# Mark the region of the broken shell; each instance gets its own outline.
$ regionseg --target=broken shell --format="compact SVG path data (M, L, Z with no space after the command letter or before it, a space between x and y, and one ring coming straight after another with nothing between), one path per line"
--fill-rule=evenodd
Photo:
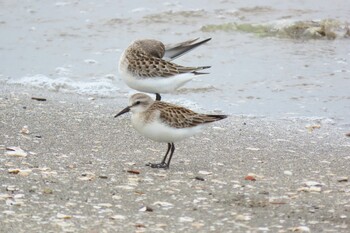
M158 202L153 203L153 205L156 205L167 208L172 208L174 205L172 203L166 202L156 201Z
M251 220L251 216L249 215L237 215L236 218L236 220L247 221Z
M6 150L5 155L20 157L25 157L27 156L27 152L26 152L19 147L6 147L7 152Z
M254 176L250 175L249 175L244 178L245 180L256 181L256 178Z
M192 222L195 220L193 218L185 216L186 217L179 217L179 222Z
M309 132L311 132L315 130L316 129L320 129L321 127L321 125L309 125L305 126L306 130L307 128Z
M258 151L261 149L259 148L248 147L244 149L246 149L247 150L254 151Z
M61 214L62 213L57 213L56 217L60 219L70 219L73 217L71 215Z
M13 174L18 174L20 170L21 169L8 169L8 173Z
M349 178L344 176L345 177L341 177L337 178L337 181L340 182L348 182Z
M212 173L213 172L204 171L200 171L197 173L204 175L211 175Z
M310 228L305 226L301 226L297 227L289 228L290 231L295 232L310 232Z
M23 126L20 132L20 133L25 134L29 134L29 131L28 126Z
M303 186L312 187L313 186L320 187L325 186L323 185L325 184L314 181L307 181L303 183L305 185Z
M114 215L110 217L110 219L117 220L122 220L126 219L126 217L122 215Z
M145 211L149 212L153 212L153 209L151 207L145 206L139 209L140 212L147 212Z
M13 185L10 185L6 187L7 192L8 191L13 191L11 192L15 191L18 191L19 189L19 188Z
M15 168L17 169L8 169L8 173L13 174L17 174L23 176L27 176L33 171L30 169L21 169Z
M127 170L128 173L135 174L140 174L140 171L136 170Z

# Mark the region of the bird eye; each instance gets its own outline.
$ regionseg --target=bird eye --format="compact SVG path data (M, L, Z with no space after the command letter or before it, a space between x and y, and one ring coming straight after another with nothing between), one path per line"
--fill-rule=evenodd
M138 105L142 102L138 101L134 103L136 104L134 105Z

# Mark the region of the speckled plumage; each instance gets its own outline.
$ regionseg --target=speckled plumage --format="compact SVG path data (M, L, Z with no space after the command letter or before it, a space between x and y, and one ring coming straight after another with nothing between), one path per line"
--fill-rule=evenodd
M125 52L123 63L128 71L139 78L156 77L162 77L164 78L173 76L179 74L195 72L210 67L187 67L175 64L175 63L162 59L165 52L165 46L160 41L152 40L139 40L134 42L131 46L129 46Z
M200 66L196 67L179 65L171 61L204 43L211 39L207 39L196 43L197 39L187 41L171 46L166 46L160 41L148 39L134 41L122 54L119 63L119 71L124 82L130 87L136 90L149 93L166 93L174 91L198 75L207 74L199 71L205 69L210 68L210 66Z
M170 163L171 158L174 152L175 148L174 142L181 140L194 135L200 132L206 124L226 118L226 115L210 115L197 113L189 109L179 106L161 101L154 101L149 95L138 93L130 97L129 106L124 109L115 116L115 118L127 112L131 111L132 113L131 121L134 128L141 134L155 141L168 143L168 150L162 162L158 164L150 164L151 167L156 168L168 168ZM171 150L170 157L167 163L165 161L170 150Z
M225 117L221 115L210 115L197 113L189 109L183 107L168 103L160 101L155 101L145 112L145 114L149 112L158 111L160 112L159 118L163 123L168 125L174 128L189 128L194 127L199 125L216 121L220 120Z

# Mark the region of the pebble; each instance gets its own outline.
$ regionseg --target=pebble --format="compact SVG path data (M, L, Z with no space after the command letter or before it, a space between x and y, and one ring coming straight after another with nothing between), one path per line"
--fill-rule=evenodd
M192 222L195 220L193 218L189 217L179 217L179 222Z
M245 150L255 151L259 151L260 149L261 148L248 147L244 149L247 149Z
M38 97L33 97L30 99L38 101L47 101L47 99L46 98Z
M204 175L211 175L212 173L213 172L204 171L200 171L197 173Z
M195 179L201 181L205 181L205 179L199 176L196 176Z
M290 171L284 171L284 174L290 176L294 174Z
M242 215L238 215L236 216L236 220L244 221L248 221L251 220L251 216L246 214Z

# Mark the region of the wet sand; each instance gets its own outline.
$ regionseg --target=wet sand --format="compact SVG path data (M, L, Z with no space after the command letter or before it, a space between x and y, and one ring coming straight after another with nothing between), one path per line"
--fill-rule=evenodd
M144 166L148 162L160 161L166 149L166 145L155 143L140 136L131 126L128 115L117 119L112 117L127 104L127 99L92 99L85 96L58 93L1 84L0 93L0 212L1 232L241 232L290 232L294 231L315 232L348 232L350 227L350 184L348 180L350 163L350 138L344 135L349 132L329 122L286 120L238 116L233 116L210 126L203 134L176 144L176 150L169 170L157 170ZM25 151L14 156L4 148L18 146ZM32 97L44 97L46 101L33 100Z

